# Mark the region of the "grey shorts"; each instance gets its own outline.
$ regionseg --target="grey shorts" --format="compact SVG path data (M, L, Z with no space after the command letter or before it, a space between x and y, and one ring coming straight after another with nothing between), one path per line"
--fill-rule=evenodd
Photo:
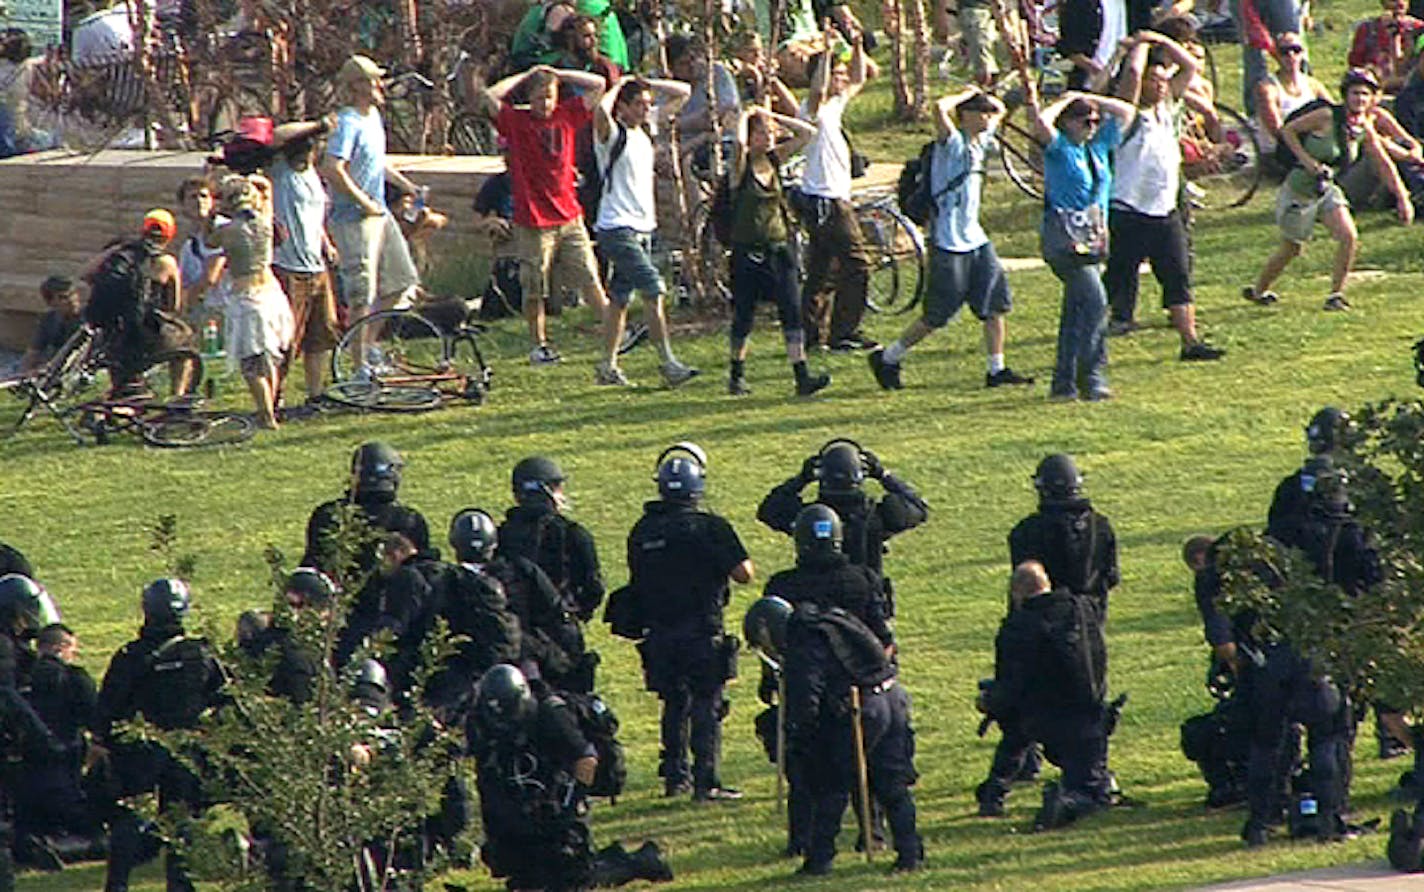
M987 242L970 252L952 252L932 247L928 281L923 303L923 319L932 329L944 326L966 303L980 321L1012 310L1011 290L1004 270L991 243Z
M620 306L627 306L634 292L640 292L645 298L656 298L664 293L665 286L651 258L651 234L624 227L596 231L595 237L603 259L611 269L608 281L608 297Z
M1321 214L1336 208L1350 206L1344 192L1338 184L1330 182L1322 196L1306 198L1299 195L1287 183L1283 183L1278 193L1275 215L1282 236L1285 240L1301 244L1311 240L1316 222Z

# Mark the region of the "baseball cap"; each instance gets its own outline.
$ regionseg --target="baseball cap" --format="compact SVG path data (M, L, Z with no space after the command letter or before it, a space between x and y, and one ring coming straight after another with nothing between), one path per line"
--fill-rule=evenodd
M70 293L75 287L72 279L59 275L52 275L44 279L40 287L43 294L49 296L56 296Z
M337 81L344 84L349 81L384 77L387 72L367 56L360 54L353 54L342 66L337 75Z
M149 211L144 215L142 230L145 235L156 234L162 235L165 240L171 240L176 234L176 221L170 212L160 207Z

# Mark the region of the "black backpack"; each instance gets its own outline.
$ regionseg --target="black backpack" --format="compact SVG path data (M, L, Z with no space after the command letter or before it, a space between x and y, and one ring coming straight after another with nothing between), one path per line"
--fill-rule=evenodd
M598 164L596 151L592 147L579 159L579 185L577 193L579 202L583 210L585 221L590 227L597 221L600 206L606 184L614 168L626 149L628 137L628 128L615 120L612 125L618 129L611 146L607 166L601 169Z
M961 186L972 171L972 167L951 178L942 190L933 193L931 184L933 156L937 141L931 141L924 144L916 157L904 163L897 182L897 201L902 212L919 227L928 226L938 212L938 202L945 195Z
M596 694L559 691L557 697L563 700L576 720L581 733L595 749L598 763L594 779L588 790L590 795L614 799L624 791L627 775L626 758L623 746L617 738L619 720L611 708Z
M1069 608L1054 617L1055 622L1049 633L1056 664L1062 672L1060 688L1071 706L1088 706L1102 703L1106 695L1106 678L1098 673L1098 666L1105 663L1106 645L1098 612L1091 597L1082 595L1069 595Z
M108 254L92 277L90 296L85 312L86 321L102 328L120 322L136 327L151 300L152 282L148 270L149 262L162 253L146 239L137 239L124 244Z
M731 244L736 188L732 182L732 174L728 173L718 179L714 191L709 209L709 219L715 237L720 245L728 248Z
M522 557L539 566L548 576L558 590L567 596L570 572L566 528L568 521L556 512L541 513L534 521L527 520L527 516L508 520L499 529L499 553L507 558ZM540 556L549 551L556 555L557 565L553 567L545 566ZM552 548L545 544L547 540L553 542Z
M178 634L160 644L145 659L145 682L135 687L140 693L140 709L146 720L162 729L194 728L200 715L209 707L215 681L212 675L214 664L211 648L205 639Z
M1282 126L1324 107L1332 108L1335 137L1342 154L1336 170L1342 170L1348 163L1348 136L1346 132L1346 111L1343 105L1337 105L1326 99L1315 99L1291 112L1282 122ZM1278 137L1272 160L1279 169L1287 172L1300 165L1299 160L1282 139Z

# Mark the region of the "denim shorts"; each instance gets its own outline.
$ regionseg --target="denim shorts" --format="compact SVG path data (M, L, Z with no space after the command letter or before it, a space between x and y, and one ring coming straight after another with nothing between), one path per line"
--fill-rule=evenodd
M611 269L608 280L608 297L620 306L627 306L635 290L647 298L661 296L665 290L663 281L651 258L651 234L624 227L596 231L596 240L604 261Z
M934 329L943 326L966 304L980 321L1008 313L1012 307L1012 296L1008 281L991 242L986 243L969 252L951 252L935 247L932 251L922 313L925 323Z

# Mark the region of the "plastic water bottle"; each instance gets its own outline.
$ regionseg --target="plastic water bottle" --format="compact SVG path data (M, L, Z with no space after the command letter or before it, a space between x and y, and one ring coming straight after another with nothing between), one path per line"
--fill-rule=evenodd
M209 319L203 325L201 354L206 357L216 357L221 347L221 343L218 325L216 319Z

